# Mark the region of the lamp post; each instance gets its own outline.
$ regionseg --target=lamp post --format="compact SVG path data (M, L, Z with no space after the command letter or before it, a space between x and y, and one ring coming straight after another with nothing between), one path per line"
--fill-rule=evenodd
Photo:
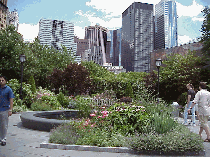
M23 74L23 63L25 62L26 58L24 54L21 54L19 57L21 64L21 84L20 95L21 101L23 99L22 96L22 88Z
M156 64L158 71L158 104L159 102L159 69L162 63L162 61L159 57L159 59L156 59Z

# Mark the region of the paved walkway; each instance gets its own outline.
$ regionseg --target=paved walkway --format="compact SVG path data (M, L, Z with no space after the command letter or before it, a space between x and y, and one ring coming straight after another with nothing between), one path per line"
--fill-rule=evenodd
M40 143L45 142L43 141L48 141L49 137L49 132L44 132L35 130L31 130L23 127L20 118L20 114L13 114L9 119L9 126L7 136L7 145L5 146L0 146L0 157L38 157L36 156L51 157L102 157L148 157L150 156L136 155L125 153L118 153L100 152L84 151L66 150L50 149L40 148ZM206 157L210 157L210 143L205 143ZM189 127L193 132L198 133L199 129L199 126L193 127L194 126L189 126ZM181 123L184 120L181 118L178 119ZM205 139L206 138L205 133L203 133L203 138ZM198 121L196 121L197 125Z

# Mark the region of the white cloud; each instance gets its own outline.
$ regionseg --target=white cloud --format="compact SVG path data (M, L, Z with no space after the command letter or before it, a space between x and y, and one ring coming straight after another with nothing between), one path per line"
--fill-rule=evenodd
M135 0L127 0L122 2L122 0L107 0L103 2L105 3L103 3L99 0L91 0L88 2L86 2L86 5L102 11L110 14L113 16L121 15L134 1ZM159 3L160 0L141 0L141 3L146 3L155 5L155 4Z
M177 5L177 13L179 17L184 16L195 17L199 15L204 8L205 7L199 4L194 0L193 1L192 5L188 6L185 6L177 2L176 1Z
M19 33L23 35L24 41L33 41L35 37L39 36L38 35L39 29L39 24L34 25L28 24L22 23L24 24L19 24L18 31Z
M189 41L193 41L191 40L193 39L188 36L184 35L185 36L178 35L178 42L179 46L181 44L189 43Z
M204 17L193 17L192 20L195 21L199 21L203 22L204 21Z
M78 26L74 26L74 32L75 36L79 37L80 39L84 39L85 33L85 29L81 27Z

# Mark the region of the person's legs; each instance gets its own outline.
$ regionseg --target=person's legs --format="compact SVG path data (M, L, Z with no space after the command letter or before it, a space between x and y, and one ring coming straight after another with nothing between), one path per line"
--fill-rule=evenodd
M199 120L201 124L200 126L200 130L199 133L200 137L202 137L202 133L204 129L203 127L204 125L204 116L203 115L199 115Z
M1 144L6 144L6 137L8 126L8 110L6 111L0 111L0 140Z
M189 107L188 109L186 104L184 112L184 124L188 124L187 121L188 111Z
M199 134L202 139L202 133L204 129L202 128L204 127L200 127L200 129Z
M195 104L194 106L191 110L192 116L192 123L195 124ZM189 108L192 104L192 101L190 101L189 106Z
M210 142L210 132L208 124L208 117L210 116L200 116L201 122L201 126L205 131L207 135L207 139L204 141L206 141Z

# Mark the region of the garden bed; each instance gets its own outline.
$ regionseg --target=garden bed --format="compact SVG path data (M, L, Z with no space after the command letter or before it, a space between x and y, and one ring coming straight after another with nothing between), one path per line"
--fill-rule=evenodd
M192 152L194 151L181 152L177 152L173 151L165 153L164 152L156 151L136 151L132 149L130 149L126 147L99 147L95 146L79 145L70 145L56 144L44 142L40 144L40 148L54 149L69 150L87 151L103 152L120 153L127 153L139 155L162 155L167 156L171 155L176 156L205 156L205 151L200 151Z

